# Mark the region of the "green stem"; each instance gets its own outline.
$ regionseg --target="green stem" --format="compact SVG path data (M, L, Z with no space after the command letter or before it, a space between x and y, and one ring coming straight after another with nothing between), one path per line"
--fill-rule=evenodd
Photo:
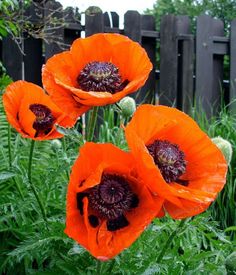
M100 275L101 273L101 261L97 260L96 274L96 275Z
M8 151L9 165L9 169L13 168L12 167L12 158L11 143L11 127L9 123L8 125ZM17 189L22 199L24 199L23 193L19 184L15 178L13 178L13 181L16 186Z
M33 153L35 144L35 140L32 140L31 143L29 158L28 167L28 179L30 187L39 205L43 218L47 225L47 220L45 208L37 191L33 183L32 182L32 172L31 174L32 169L32 165Z
M95 127L97 119L98 108L96 105L91 111L89 118L89 120L87 130L87 141L92 141L93 139Z
M12 166L12 159L11 144L11 127L9 123L8 125L8 150L9 164L9 168L13 167Z
M115 262L114 258L111 262L109 267L107 271L107 274L111 274L111 270L112 271L115 264Z
M63 151L65 154L67 159L67 154L66 150L67 146L66 144L65 135L62 139L62 145ZM68 178L69 180L70 174L68 170L67 169L65 172L67 180Z
M185 223L187 219L182 219L181 221L176 228L171 234L167 240L160 253L156 261L158 263L160 263L162 260L164 256L166 251L172 242L174 238L183 226Z

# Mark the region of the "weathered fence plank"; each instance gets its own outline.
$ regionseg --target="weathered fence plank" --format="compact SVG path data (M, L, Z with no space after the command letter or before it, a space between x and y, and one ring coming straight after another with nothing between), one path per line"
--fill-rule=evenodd
M177 44L176 35L177 37L176 17L173 15L167 15L162 18L161 22L160 31L160 85L159 98L160 104L167 105L176 105L177 87Z
M97 9L97 11L93 13L91 10L91 7L87 9L85 13L85 35L86 37L96 33L100 33L104 32L104 19L103 14L101 10L99 12ZM96 8L98 9L100 8L94 7L92 8Z
M25 80L31 82L32 82L38 85L42 85L41 78L41 69L44 61L43 58L43 54L42 41L43 40L32 37L33 36L25 32L24 37L24 54L23 58L24 66L24 70ZM36 5L32 4L26 11L26 14L29 19L30 23L34 26L34 28L38 26L43 19L43 10L41 5ZM32 64L32 60L33 62L33 67Z
M222 36L224 31L223 24L220 20L216 20L207 15L198 16L197 23L196 50L196 86L195 97L198 108L204 110L209 117L213 114L216 114L219 108L220 100L220 96L222 92L222 87L220 87L222 78L222 57L218 56L214 57L213 46L213 35Z
M24 73L22 63L23 65L23 56L22 51L23 51L22 47L22 43L17 42L17 43L9 36L2 39L2 61L6 69L7 74L11 77L14 81L24 79Z
M81 33L82 29L81 23L78 20L79 15L77 9L76 12L73 8L69 7L63 12L64 16L65 23L64 30L64 39L65 47L69 49L70 46L75 39L81 37Z
M146 51L153 65L153 68L150 74L148 79L145 84L144 87L142 87L140 92L138 93L137 98L139 103L144 102L155 102L156 83L155 74L156 54L156 39L153 37L143 37L141 42L142 46ZM141 29L143 30L147 30L154 31L155 29L155 20L153 16L148 15L144 15L142 16L141 25Z
M231 103L229 107L232 113L236 114L236 19L231 22L230 42L230 101Z
M178 22L177 28L178 36L178 72L177 95L177 108L181 109L187 113L191 112L193 101L193 81L194 59L194 38L191 34L190 25L190 19L186 16L180 16ZM182 37L181 34L185 34Z
M194 39L193 35L190 35L181 41L179 41L179 48L181 55L182 58L181 67L179 70L179 76L180 80L179 89L179 99L178 104L179 102L179 108L183 110L185 112L190 114L191 112L194 100L193 95L193 90L194 83L193 79L194 69Z
M124 35L128 36L131 39L137 42L141 43L141 15L136 11L127 11L124 16Z
M160 43L160 89L159 96L161 104L171 106L178 106L182 105L182 98L181 100L182 93L181 86L183 83L186 84L187 79L180 77L178 79L178 75L181 70L180 62L180 58L178 58L179 45L178 36L189 32L189 19L185 16L181 16L167 15L162 18L161 22ZM188 93L192 93L189 90Z
M42 51L42 40L33 38L33 37L28 36L24 41L24 51L25 55L23 57L24 62L24 66L25 80L31 82L32 82L38 85L42 85L41 78L41 69L43 64ZM33 61L33 66L32 63L32 59Z
M45 30L46 35L45 52L45 58L46 60L53 55L62 51L63 51L64 36L63 21L63 9L61 4L52 0L45 2L45 8L44 17L46 21L46 32ZM49 20L47 19L51 18L54 20Z

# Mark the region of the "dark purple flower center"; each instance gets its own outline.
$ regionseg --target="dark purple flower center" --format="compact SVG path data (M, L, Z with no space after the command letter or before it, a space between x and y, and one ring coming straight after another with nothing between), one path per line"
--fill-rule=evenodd
M186 170L186 162L184 153L179 149L178 145L168 142L170 141L162 140L155 140L152 144L148 145L147 148L150 154L153 158L155 163L158 167L164 179L167 183L179 181L180 182L179 178Z
M33 112L36 117L36 118L33 124L33 128L36 130L36 134L42 132L45 134L46 134L52 129L54 121L54 118L52 114L50 109L46 106L42 104L31 104L29 107L29 109Z
M119 73L119 69L113 64L110 62L103 62L95 61L87 64L81 71L78 77L77 76L77 81L79 85L79 89L80 88L85 91L95 91L99 92L100 91L114 93L121 90L128 84L127 80L122 83L122 81L121 77Z
M79 210L81 215L83 215L83 198L88 197L89 207L96 215L89 215L89 221L92 227L95 227L99 225L99 219L105 219L107 222L107 229L110 231L114 231L120 229L129 225L129 223L125 216L126 213L132 209L137 207L139 203L139 199L137 195L131 190L129 183L124 177L118 175L110 174L103 174L100 184L96 185L96 186L85 191L86 192L77 193L77 207Z

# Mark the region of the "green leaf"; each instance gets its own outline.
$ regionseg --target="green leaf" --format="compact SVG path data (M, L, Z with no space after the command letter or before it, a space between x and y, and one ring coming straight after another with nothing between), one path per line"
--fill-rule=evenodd
M6 172L1 172L0 175L0 181L4 181L14 177L15 175L16 177L16 174L12 172L4 171Z

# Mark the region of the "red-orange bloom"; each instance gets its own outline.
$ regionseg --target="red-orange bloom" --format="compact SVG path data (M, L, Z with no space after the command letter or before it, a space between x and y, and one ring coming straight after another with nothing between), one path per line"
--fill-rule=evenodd
M82 106L79 104L90 106L101 106L114 103L118 101L125 96L138 90L145 83L152 68L152 65L144 49L137 43L122 35L116 34L109 34L99 33L84 39L80 38L74 41L71 47L70 51L66 51L53 56L46 63L43 69L42 77L44 86L58 106L67 110L68 114L72 111L76 112L76 106Z
M143 176L136 168L135 163L131 154L123 151L111 144L103 144L87 143L80 149L80 155L73 166L67 193L67 205L66 226L65 233L86 248L92 255L101 260L107 260L113 257L132 244L138 237L159 211L162 207L163 199L153 195L143 182Z
M174 201L170 201L167 197L163 205L163 209L170 214L173 218L180 219L192 216L200 213L207 209L210 204L216 197L218 193L223 187L226 181L227 165L223 155L219 149L212 143L210 139L189 116L174 108L163 106L142 105L138 108L131 121L126 128L126 137L130 148L139 166L140 170L148 171L144 180L147 185L152 187L161 197L165 198L165 192L171 192L181 204L177 205Z
M8 121L22 136L26 138L30 138L36 140L44 140L58 138L62 137L63 135L56 131L55 123L65 127L72 127L76 121L70 118L57 107L51 100L49 96L45 94L44 90L35 84L24 81L16 81L8 86L3 96L3 103L7 117Z

